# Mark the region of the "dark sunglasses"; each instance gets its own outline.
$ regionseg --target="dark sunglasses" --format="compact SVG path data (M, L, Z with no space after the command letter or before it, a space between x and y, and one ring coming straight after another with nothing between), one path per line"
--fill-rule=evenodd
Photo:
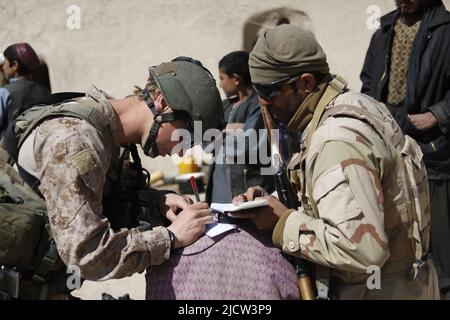
M293 83L300 75L295 75L297 76L292 76L286 77L268 84L261 84L255 83L254 82L253 87L255 91L258 95L266 100L273 100L279 93L281 89L281 87L286 81L289 85L289 83Z

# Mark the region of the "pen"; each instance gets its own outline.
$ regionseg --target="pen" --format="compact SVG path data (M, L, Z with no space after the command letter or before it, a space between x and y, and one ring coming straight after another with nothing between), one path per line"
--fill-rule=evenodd
M197 203L201 201L200 198L197 185L194 176L191 176L190 179L191 186L195 195ZM212 212L212 213L214 216L214 221L218 222L220 218L219 213L215 211Z
M195 195L197 203L198 202L202 201L200 199L200 198L197 185L195 179L195 177L193 176L191 176L190 179L191 186Z

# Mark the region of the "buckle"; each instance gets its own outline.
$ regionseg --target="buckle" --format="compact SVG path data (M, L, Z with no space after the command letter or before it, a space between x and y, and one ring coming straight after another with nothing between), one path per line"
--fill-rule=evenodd
M56 263L58 259L58 256L52 256L48 255L43 258L42 262L50 266L54 266Z
M331 81L329 83L331 87L340 93L341 92L348 86L348 82L345 79L338 75L335 75Z
M423 267L427 265L427 261L421 260L416 260L413 264L411 269L410 270L410 274L411 280L416 278L419 273L419 272Z
M34 282L41 283L45 283L46 281L46 279L41 276L40 276L36 274L35 273L32 277L32 279Z
M0 269L0 274L5 280L5 285L7 292L13 299L17 299L19 296L20 274L20 273L13 269L6 268L5 266L1 266Z
M420 269L425 266L427 262L423 260L417 260L414 264L418 270L419 269Z
M330 300L329 295L329 285L327 280L325 279L318 279L316 280L317 292L317 300Z

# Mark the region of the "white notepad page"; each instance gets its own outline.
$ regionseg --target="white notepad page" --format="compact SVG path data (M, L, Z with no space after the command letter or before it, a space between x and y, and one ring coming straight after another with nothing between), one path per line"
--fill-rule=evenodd
M237 206L231 203L212 203L210 207L212 209L216 211L224 213L225 212L232 212L241 211L254 208L266 206L269 202L265 199L258 199L253 201L243 202Z

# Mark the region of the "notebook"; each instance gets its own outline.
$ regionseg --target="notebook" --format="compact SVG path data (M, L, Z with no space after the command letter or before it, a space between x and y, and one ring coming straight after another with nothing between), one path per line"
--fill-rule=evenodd
M210 207L212 210L223 213L234 212L255 208L266 206L268 203L266 199L259 199L254 201L244 202L237 206L231 203L212 203ZM209 237L213 238L217 236L228 232L237 228L237 226L232 224L224 223L217 223L208 225L205 232Z
M269 202L265 199L258 199L253 201L243 202L239 205L235 205L231 203L212 203L210 207L212 210L224 213L227 212L235 212L255 208L266 206Z
M221 235L237 228L237 226L232 224L223 223L219 223L215 222L217 223L207 225L205 232L205 234L212 238L217 237L215 236Z

